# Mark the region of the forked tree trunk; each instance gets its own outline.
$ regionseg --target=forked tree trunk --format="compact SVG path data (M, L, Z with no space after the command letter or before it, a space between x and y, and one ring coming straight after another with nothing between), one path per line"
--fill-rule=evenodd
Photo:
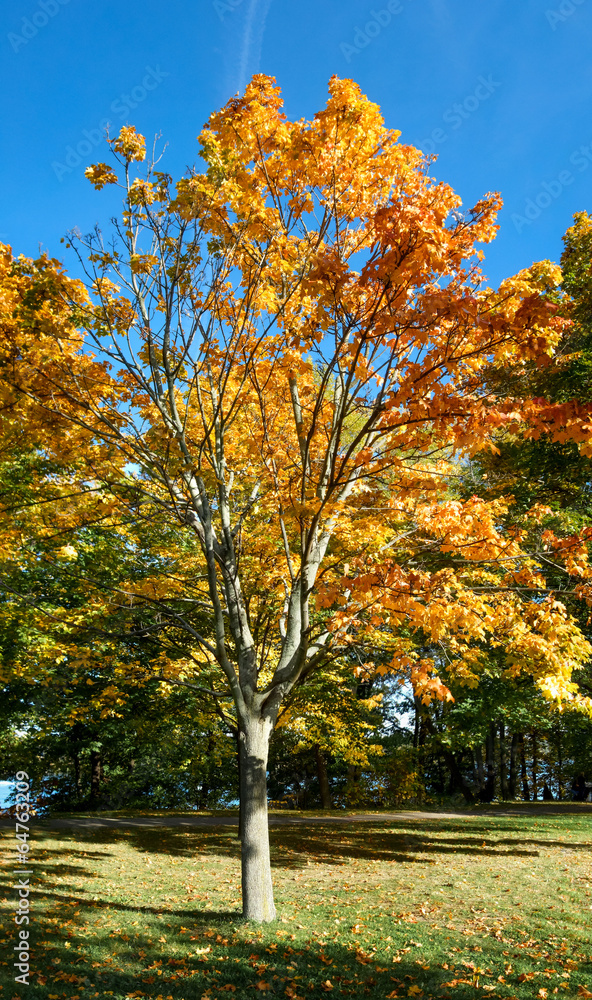
M240 734L240 797L243 917L259 922L269 922L276 918L271 875L267 804L267 763L271 725L254 719L242 724Z
M449 767L451 779L450 784L451 794L459 788L466 802L470 804L474 803L474 795L463 774L455 755L451 752L447 751L445 756Z

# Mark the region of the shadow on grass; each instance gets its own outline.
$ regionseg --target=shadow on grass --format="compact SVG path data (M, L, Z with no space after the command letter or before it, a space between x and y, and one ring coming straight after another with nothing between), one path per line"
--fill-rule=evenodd
M92 873L93 862L110 862L115 844L126 844L139 854L151 853L164 872L168 858L190 858L210 862L215 856L234 860L238 872L240 848L234 829L124 828L36 832L36 848L44 874L37 891L48 899L48 927L37 922L32 959L35 972L26 991L13 990L12 995L33 1000L84 998L112 993L112 1000L128 996L186 998L205 996L220 1000L225 991L242 1000L268 991L270 996L319 998L328 994L376 998L407 997L411 986L417 986L424 998L475 1000L474 976L478 974L482 985L495 984L513 943L479 933L479 954L469 955L471 944L457 932L449 940L443 928L431 932L428 921L406 926L382 912L373 952L371 933L360 936L358 945L342 940L303 944L288 935L298 928L279 922L263 932L266 942L258 941L259 927L244 925L238 909L204 910L192 906L188 900L170 901L162 889L162 906L129 898L138 870L117 869L128 899L89 899L90 893L101 893L100 883L84 891L79 884ZM308 861L337 866L355 859L434 865L439 854L478 858L531 857L552 846L587 851L590 845L545 839L515 823L411 819L346 826L276 827L271 830L273 867L301 871ZM518 984L515 978L507 982L514 996L534 997L533 984ZM517 973L537 966L525 953L510 956ZM396 964L382 949L391 935L393 948L408 950ZM100 882L115 876L97 863L93 878ZM446 951L459 943L467 961ZM289 903L287 892L277 894Z
M462 821L457 824L448 820L407 821L397 826L392 823L346 827L323 826L271 827L272 864L275 868L300 869L309 861L339 865L355 860L426 864L434 864L439 856L449 855L488 859L511 857L533 858L543 850L558 848L571 852L588 852L592 844L588 843L540 838L536 833L529 834L523 827L489 822L487 828ZM60 839L73 845L72 853L81 858L104 858L110 856L110 850L96 851L98 844L107 847L123 842L140 854L209 860L212 856L240 859L240 845L234 831L221 828L193 830L174 828L125 828L113 829L102 828L91 830L60 831ZM83 875L83 870L73 866L59 866L56 861L44 860L44 867L48 874Z
M273 939L280 922L265 930L266 941L258 940L259 927L244 925L236 914L223 911L204 911L193 915L177 910L167 915L167 923L152 928L152 938L166 926L167 941L148 952L150 928L144 931L145 943L122 938L126 945L114 958L112 934L99 935L95 947L101 952L98 961L75 960L65 941L57 941L51 951L40 947L35 950L33 967L44 972L34 975L26 995L42 998L51 996L79 997L82 990L112 994L114 999L127 996L180 998L205 996L215 998L232 991L241 1000L268 991L270 996L306 997L315 1000L334 990L336 995L375 997L408 997L410 986L416 986L415 995L463 1000L476 996L476 976L482 984L494 985L503 965L508 943L480 936L478 954L468 957L468 942L463 949L467 956L448 957L448 968L442 968L446 945L441 941L435 958L428 928L421 926L405 927L389 926L388 917L383 920L384 931L393 937L392 947L400 950L396 965L384 949L384 942L356 944L332 940L290 941L287 930L280 930L283 940ZM170 957L171 941L182 957ZM507 982L515 988L520 992L517 982Z

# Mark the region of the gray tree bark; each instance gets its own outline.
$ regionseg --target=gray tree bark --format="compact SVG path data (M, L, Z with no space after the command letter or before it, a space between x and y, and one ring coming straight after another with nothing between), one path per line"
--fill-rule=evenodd
M246 919L262 922L272 921L276 917L271 876L267 805L267 762L271 726L261 721L253 720L241 728L240 736L241 828L241 851L243 915Z

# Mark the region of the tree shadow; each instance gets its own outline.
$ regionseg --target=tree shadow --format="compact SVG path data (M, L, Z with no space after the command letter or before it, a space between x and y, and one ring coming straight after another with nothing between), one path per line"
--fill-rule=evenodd
M518 825L488 823L486 827L461 822L457 826L449 820L421 820L398 824L386 823L340 826L316 824L312 826L276 826L269 828L273 868L299 869L312 859L325 864L345 864L352 860L361 860L435 865L439 856L453 855L487 859L511 857L536 858L542 849L558 848L572 852L590 851L590 842L573 842L542 838ZM240 844L234 830L222 827L205 829L153 828L126 827L60 832L60 838L76 845L72 852L81 857L108 857L111 853L81 849L81 842L93 847L125 842L137 853L191 859L201 857L206 861L213 856L231 858L239 862ZM79 870L71 866L70 872L64 869L63 874L77 875Z
M438 930L437 962L429 956L429 919L409 926L380 913L381 932L375 949L363 933L357 945L338 940L303 944L290 940L289 931L297 930L279 921L263 933L267 944L259 940L260 929L250 924L246 935L239 908L204 910L188 905L188 901L153 903L89 898L94 889L83 890L74 882L89 876L83 861L106 862L116 854L109 847L124 842L136 852L159 856L157 863L166 866L166 858L202 858L206 863L214 857L232 858L239 870L240 845L233 829L135 828L53 831L36 841L45 874L38 891L48 899L53 925L58 931L49 942L36 932L32 955L31 1000L46 1000L48 994L68 997L113 994L113 1000L134 993L149 997L221 997L224 990L243 1000L267 991L271 996L319 998L330 994L357 997L407 997L414 984L425 1000L434 997L473 1000L476 993L474 966L480 969L480 985L494 985L503 973L509 943L479 934L479 953L463 963L460 954L447 961L448 969L441 968L448 946ZM271 829L273 866L301 872L309 861L338 866L357 859L421 865L436 864L438 855L470 856L474 858L535 857L541 848L590 849L586 844L542 839L519 824L487 820L487 825L440 819L340 825L276 826ZM85 929L93 917L93 958L72 954L73 948L88 939ZM394 964L384 945L390 936L402 959ZM129 926L136 915L142 915L134 941ZM417 939L422 938L427 960L422 961ZM60 848L51 847L51 835L65 842ZM523 953L523 966L515 968L537 968ZM114 936L122 951L113 959ZM95 866L94 879L107 879ZM277 892L287 903L290 890ZM563 927L572 918L561 916ZM183 954L172 957L181 945ZM465 954L470 944L462 941Z
M259 927L247 924L247 937L237 914L215 909L189 915L180 910L167 915L167 937L183 947L182 957L173 958L164 944L160 950L139 951L138 944L124 937L125 947L112 959L113 942L107 925L98 939L102 961L74 960L63 941L49 953L38 946L33 963L52 994L79 995L82 988L116 997L135 996L182 998L189 996L221 996L224 991L235 993L238 1000L269 991L270 996L305 997L316 1000L335 990L335 995L376 998L413 996L412 985L417 996L474 1000L479 985L497 986L497 976L503 974L508 943L480 935L476 954L464 959L460 953L443 964L446 945L440 942L436 958L425 927L401 927L384 919L385 940L371 943L360 936L359 943L321 938L304 942L293 940L279 922L266 929L262 941ZM508 986L517 984L518 964L512 978L508 976ZM470 951L467 942L462 952ZM522 956L528 968L528 956ZM40 978L33 976L32 985Z

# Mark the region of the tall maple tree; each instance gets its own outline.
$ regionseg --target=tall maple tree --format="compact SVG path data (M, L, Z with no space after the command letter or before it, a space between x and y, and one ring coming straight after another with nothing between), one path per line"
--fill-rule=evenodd
M432 658L419 656L405 636L417 628L446 646L451 670L468 684L478 683L480 648L487 642L505 645L508 672L528 671L551 699L578 699L571 672L590 652L584 637L558 601L539 598L540 581L519 530L510 536L497 529L505 501L453 500L448 493L452 454L486 447L495 428L525 424L531 433L564 434L564 412L541 400L507 398L491 390L490 371L503 365L549 365L564 326L549 291L561 280L557 267L543 261L492 290L484 286L477 246L494 238L500 197L489 194L467 212L451 188L433 179L421 152L402 143L352 81L331 79L327 106L310 121L287 121L273 79L257 75L244 92L211 117L199 138L205 171L192 171L175 184L150 161L141 177L146 141L129 125L111 143L117 165L97 164L86 171L96 188L119 183L124 190L124 211L107 242L100 233L71 240L88 275L86 284L66 277L56 260L14 261L6 249L2 262L2 339L0 361L4 410L14 425L25 418L38 447L72 457L72 470L52 498L72 533L93 516L131 533L134 523L166 524L168 564L89 601L88 617L106 627L113 616L143 622L129 636L159 642L162 675L233 703L239 732L244 916L261 922L275 919L267 826L266 769L270 734L295 686L334 659L367 650L358 672L369 670L377 656L383 668L408 672L420 698L449 697ZM582 579L588 575L585 537L556 552ZM586 411L573 405L567 414L573 438L587 439ZM429 568L417 567L417 552L440 553ZM172 656L184 640L188 654Z

